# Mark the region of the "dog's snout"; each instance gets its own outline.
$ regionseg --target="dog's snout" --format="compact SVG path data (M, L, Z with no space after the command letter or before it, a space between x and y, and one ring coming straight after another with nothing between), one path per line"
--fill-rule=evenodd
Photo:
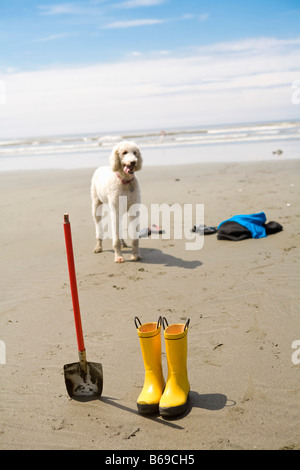
M137 159L135 158L133 159L129 159L125 160L126 165L132 168L135 167L136 163L137 165Z

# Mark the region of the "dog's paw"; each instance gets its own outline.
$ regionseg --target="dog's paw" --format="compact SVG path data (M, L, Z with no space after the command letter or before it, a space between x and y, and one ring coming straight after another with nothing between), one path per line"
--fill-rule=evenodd
M114 261L116 262L114 263L124 263L124 258L121 256L116 256Z
M102 240L98 239L96 239L96 244L94 249L94 253L98 253L102 252Z
M142 260L141 256L139 255L132 254L131 256L131 260L134 261L138 261Z

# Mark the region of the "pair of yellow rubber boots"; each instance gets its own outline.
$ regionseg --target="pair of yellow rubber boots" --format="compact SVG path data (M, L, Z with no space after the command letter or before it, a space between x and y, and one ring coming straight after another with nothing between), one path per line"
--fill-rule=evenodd
M145 371L145 376L143 388L137 400L137 407L139 412L143 414L158 413L162 415L171 417L183 413L186 409L190 388L187 371L187 338L189 319L186 324L174 324L168 325L167 319L159 317L158 322L151 322L142 324L136 316L134 320L136 326L142 353ZM168 370L167 382L165 382L162 369L161 352L161 326L163 326L164 332Z

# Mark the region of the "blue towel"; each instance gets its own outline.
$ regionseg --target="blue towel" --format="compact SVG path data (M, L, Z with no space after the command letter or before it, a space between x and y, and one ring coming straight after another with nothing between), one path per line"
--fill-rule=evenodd
M266 221L266 216L264 212L257 213L248 215L236 215L231 218L224 221L219 224L218 229L224 223L230 221L234 221L247 228L251 233L253 238L262 238L267 236L265 227L263 225Z

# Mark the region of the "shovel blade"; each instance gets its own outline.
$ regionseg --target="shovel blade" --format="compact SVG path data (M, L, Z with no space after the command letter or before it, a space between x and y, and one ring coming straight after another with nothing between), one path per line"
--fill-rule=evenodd
M90 362L86 362L86 373L82 368L81 364L78 362L70 364L64 365L64 374L66 386L68 393L71 398L90 397L96 396L100 397L102 393L103 383L103 373L102 364L98 363Z

